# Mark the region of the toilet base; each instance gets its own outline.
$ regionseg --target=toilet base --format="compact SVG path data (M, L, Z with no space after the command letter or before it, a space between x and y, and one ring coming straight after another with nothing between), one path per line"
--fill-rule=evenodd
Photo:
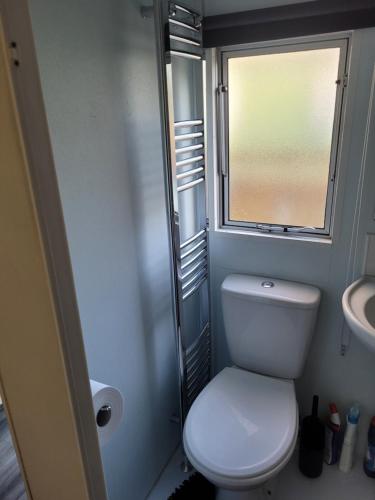
M258 488L250 490L242 491L232 490L228 490L217 488L216 500L264 500L265 498L263 488Z

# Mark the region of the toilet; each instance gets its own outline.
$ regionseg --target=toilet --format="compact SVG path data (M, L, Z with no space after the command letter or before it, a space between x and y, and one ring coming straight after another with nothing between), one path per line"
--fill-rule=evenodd
M222 307L226 337L232 361L234 366L225 368L212 379L195 400L188 414L184 427L183 439L186 456L195 469L217 486L217 500L246 500L254 498L254 490L279 473L288 462L295 448L298 430L298 410L295 393L294 380L300 376L304 366L315 324L320 298L320 290L313 286L281 280L236 274L226 277L221 287Z

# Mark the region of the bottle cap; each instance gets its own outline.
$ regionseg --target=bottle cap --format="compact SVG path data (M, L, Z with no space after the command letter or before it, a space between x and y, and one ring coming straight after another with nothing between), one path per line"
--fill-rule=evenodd
M341 423L340 416L338 412L337 407L335 403L331 403L329 404L330 414L330 422L336 426L336 427L340 427Z
M359 420L360 412L359 408L357 405L353 405L350 409L347 418L349 423L353 424L357 424Z
M337 407L335 403L330 403L329 406L330 412L331 414L336 413L338 413Z

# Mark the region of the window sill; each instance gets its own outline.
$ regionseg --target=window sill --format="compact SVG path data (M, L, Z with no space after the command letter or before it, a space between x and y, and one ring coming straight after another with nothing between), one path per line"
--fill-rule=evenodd
M249 229L229 228L226 226L214 227L212 232L228 237L241 238L246 238L250 239L255 238L270 238L274 240L294 241L304 243L310 243L324 245L332 245L332 236L315 235L317 236L291 233L288 234L284 233L266 233Z

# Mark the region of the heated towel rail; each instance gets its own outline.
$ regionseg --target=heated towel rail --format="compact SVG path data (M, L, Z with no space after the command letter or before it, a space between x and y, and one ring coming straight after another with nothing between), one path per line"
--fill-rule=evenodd
M206 196L204 98L204 52L202 46L202 38L201 13L186 6L173 2L169 2L167 9L162 10L162 26L165 44L163 57L165 64L164 80L167 141L168 145L167 158L167 171L175 280L176 312L176 334L179 366L181 419L182 426L194 400L210 379L211 371L211 348L209 310L208 263L208 223L206 215Z

